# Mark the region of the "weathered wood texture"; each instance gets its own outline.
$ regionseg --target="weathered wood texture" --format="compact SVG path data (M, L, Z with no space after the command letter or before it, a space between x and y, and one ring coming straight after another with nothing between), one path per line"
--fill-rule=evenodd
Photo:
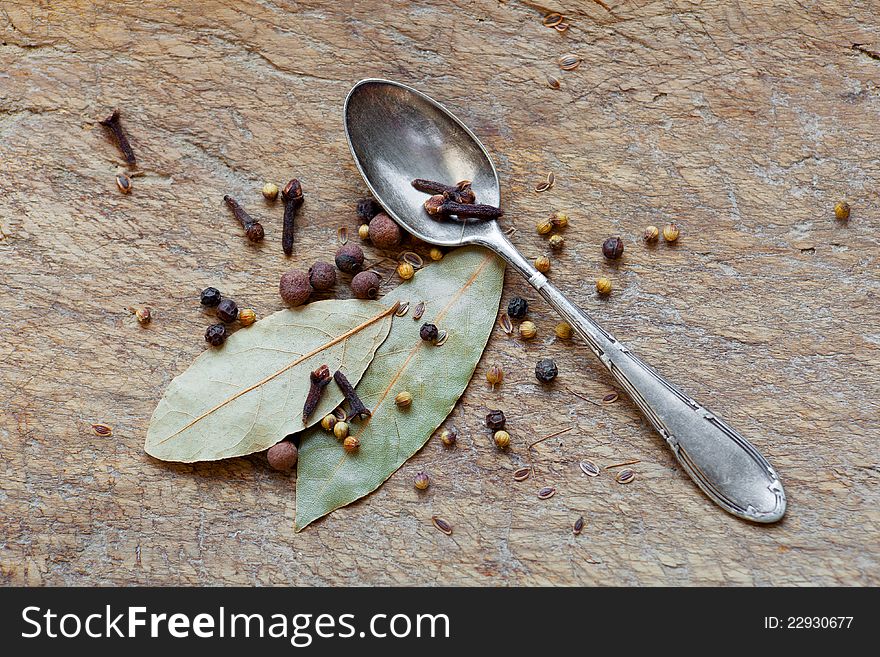
M880 5L876 2L608 2L559 2L573 26L565 35L541 26L541 12L517 2L372 0L359 2L12 2L0 8L0 383L0 459L3 484L0 524L0 581L7 584L861 584L880 584L878 464L880 353L878 198L880 123ZM329 257L340 224L355 229L353 202L364 193L341 130L341 102L353 82L368 75L394 78L427 90L459 114L485 142L499 166L513 239L531 258L547 249L532 223L553 208L572 216L564 250L555 259L551 277L641 355L749 436L781 472L790 500L789 515L775 527L754 526L724 514L699 493L628 401L597 408L566 391L599 400L612 382L581 345L552 339L555 317L510 273L505 296L530 296L540 337L526 344L497 331L452 421L463 431L458 450L446 451L435 438L375 494L294 535L294 481L268 470L262 455L205 465L175 466L153 461L141 451L147 421L166 384L204 348L198 289L213 284L264 315L280 308L277 278L291 263L280 250L280 206L266 206L259 195L261 182L299 176L307 193L292 263L305 267L320 252ZM120 153L96 121L119 105L143 172L127 197L114 187ZM638 480L627 486L580 475L576 462L586 456L603 465L636 457ZM221 201L228 192L266 224L267 240L256 248L246 242ZM513 445L507 454L494 450L482 425L487 406L508 409ZM577 430L534 449L538 475L514 484L510 473L527 460L526 442L569 424ZM684 233L677 247L642 245L642 229L678 219ZM534 361L555 356L563 373L548 392L533 381ZM625 236L626 255L617 267L602 261L598 244L612 233ZM156 319L142 329L126 309L142 302L153 307ZM504 366L506 382L492 393L483 379L490 362ZM592 278L610 275L616 290L607 301L594 297ZM585 58L579 69L561 73L555 60L568 51ZM435 482L425 496L414 491L411 478L424 467ZM836 223L831 209L839 198L852 202L852 220ZM456 526L451 539L430 527L431 514L441 514ZM114 426L113 438L95 437L89 427L98 420ZM534 493L544 483L558 486L560 494L542 503ZM558 182L548 194L532 191L550 170ZM569 527L583 513L585 533L574 538ZM547 88L548 73L562 79L560 90Z

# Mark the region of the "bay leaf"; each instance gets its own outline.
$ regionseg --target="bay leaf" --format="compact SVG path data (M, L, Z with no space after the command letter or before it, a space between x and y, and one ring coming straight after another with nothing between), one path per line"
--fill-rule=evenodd
M206 349L188 369L173 380L155 409L147 433L144 449L150 455L161 460L187 462L214 460L245 455L267 449L287 435L303 429L302 410L310 385L309 373L326 363L332 371L341 368L354 385L360 379L391 327L394 301L326 300L275 313L231 335L220 349ZM307 422L311 425L338 406L344 395L334 383L326 387L320 403Z
M427 266L383 298L383 303L410 302L412 309L421 301L427 302L422 321L413 321L407 316L397 320L357 387L358 394L372 413L372 418L351 424L351 434L359 438L360 448L348 454L331 434L316 427L301 434L296 489L296 530L300 531L313 521L374 491L423 445L451 411L470 380L494 325L502 290L504 266L498 257L483 248L467 247L450 252L440 261ZM441 347L420 340L419 330L423 322L435 323L441 331L448 330L448 338ZM394 402L395 396L404 389L412 394L413 401L409 409L398 409Z

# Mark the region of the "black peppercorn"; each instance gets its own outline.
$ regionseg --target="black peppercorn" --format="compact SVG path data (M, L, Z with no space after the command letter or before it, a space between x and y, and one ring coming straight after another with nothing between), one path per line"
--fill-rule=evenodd
M201 304L207 307L215 307L220 303L222 296L219 290L213 287L208 287L201 291L200 300Z
M382 211L381 206L372 198L363 198L357 202L357 214L360 221L367 224L375 216Z
M499 410L490 410L486 417L486 424L489 429L496 431L504 428L506 421L503 411Z
M609 259L618 259L623 254L624 248L624 243L620 237L612 237L605 240L602 245L602 251L604 256Z
M551 359L542 359L536 364L535 371L536 378L543 383L548 383L555 379L558 373L558 369L556 363Z
M316 261L309 270L309 279L312 287L317 290L326 290L333 287L336 282L336 271L330 264L322 261Z
M351 274L355 274L362 269L364 261L364 254L362 249L358 246L354 244L345 244L337 252L335 258L336 265L341 271Z
M227 330L225 324L219 323L208 327L205 333L205 341L216 347L220 346L225 342L227 335Z
M433 324L429 323L424 323L420 329L420 336L422 340L430 342L434 342L437 340L439 333L437 326Z
M217 318L226 323L234 322L238 317L238 308L236 303L234 300L226 298L221 301L217 306L216 312Z
M526 316L528 309L528 301L518 296L513 298L509 301L507 313L510 317L516 319L521 319Z

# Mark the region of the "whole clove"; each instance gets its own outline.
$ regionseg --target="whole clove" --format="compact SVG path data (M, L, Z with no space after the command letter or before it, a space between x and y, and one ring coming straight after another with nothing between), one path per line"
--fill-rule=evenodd
M461 181L454 186L445 185L445 184L424 179L416 179L411 182L413 187L419 191L433 195L442 195L448 200L459 203L468 204L474 204L476 197L471 187L471 181L467 180Z
M499 208L485 204L467 204L459 203L449 200L442 195L436 195L429 198L424 204L425 210L432 216L445 216L454 215L460 219L473 218L485 220L492 219L496 219L502 217L505 213Z
M303 193L301 183L296 179L292 179L287 184L282 191L282 195L285 205L283 219L282 246L284 254L291 257L294 241L294 220L297 212L303 203Z
M304 425L317 406L319 402L324 389L331 381L331 377L329 369L327 365L322 365L316 370L310 373L310 389L303 408L303 423Z
M372 415L371 411L367 409L356 393L353 387L340 369L334 373L333 377L337 384L343 392L350 408L350 413L346 418L346 422L356 418L361 419L368 418Z
M136 164L136 159L126 134L121 124L119 109L114 109L113 114L98 123L103 126L109 129L113 134L119 147L123 154L128 165L133 168Z
M264 237L264 230L261 224L250 216L235 199L226 194L223 198L225 202L244 229L247 237L252 242L260 242Z

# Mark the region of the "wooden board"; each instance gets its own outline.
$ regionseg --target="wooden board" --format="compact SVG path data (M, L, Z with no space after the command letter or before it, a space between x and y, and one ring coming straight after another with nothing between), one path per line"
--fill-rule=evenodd
M880 466L878 461L880 358L878 199L880 124L880 43L876 3L790 2L770 9L764 2L559 2L572 27L564 35L541 25L542 11L518 2L377 1L273 3L34 2L13 0L0 9L0 385L0 504L0 582L7 584L427 584L783 585L880 583ZM341 128L341 104L352 83L367 76L394 78L433 94L469 124L496 158L513 239L530 258L547 250L533 223L556 208L572 216L563 251L555 257L551 278L648 361L751 438L781 473L790 501L788 517L776 526L755 526L726 515L700 494L628 400L600 408L573 395L599 400L614 387L583 345L553 339L554 315L510 272L504 296L529 296L540 336L527 344L497 332L451 421L461 430L460 448L447 452L435 438L375 494L294 535L294 481L267 469L263 455L201 465L166 465L141 451L148 419L165 386L205 348L198 290L212 284L264 316L282 306L275 287L283 270L331 256L338 226L356 227L353 206L365 189L352 163ZM265 180L281 183L296 175L307 192L292 262L280 253L280 205L267 206L258 191ZM121 155L96 121L120 106L143 174L125 196L114 186ZM268 238L256 248L246 242L221 201L228 192L265 224ZM494 450L482 424L487 407L506 408L514 443L506 454ZM607 471L593 480L578 473L582 457L603 465L638 458L636 482L621 487ZM533 450L537 475L515 484L510 473L527 461L526 443L566 425L576 429ZM677 247L643 245L642 229L675 218L683 231ZM562 374L548 393L533 380L534 362L554 356ZM623 261L611 266L600 255L601 240L616 233L627 242ZM126 309L139 303L153 307L155 320L143 329ZM606 301L591 292L595 276L610 275L616 288ZM505 382L492 393L483 376L492 362L505 368ZM417 494L411 480L422 467L434 478L428 494ZM441 514L456 527L450 538L431 528L430 515ZM833 204L843 198L853 205L849 223L834 221ZM567 52L584 58L575 71L560 72L556 59ZM369 260L388 273L395 255L368 249ZM547 483L560 488L554 499L540 502L534 492ZM532 191L552 170L557 184L543 195ZM112 424L112 438L92 435L92 422ZM575 538L570 525L582 514L587 528ZM548 74L562 80L558 91L547 87Z

